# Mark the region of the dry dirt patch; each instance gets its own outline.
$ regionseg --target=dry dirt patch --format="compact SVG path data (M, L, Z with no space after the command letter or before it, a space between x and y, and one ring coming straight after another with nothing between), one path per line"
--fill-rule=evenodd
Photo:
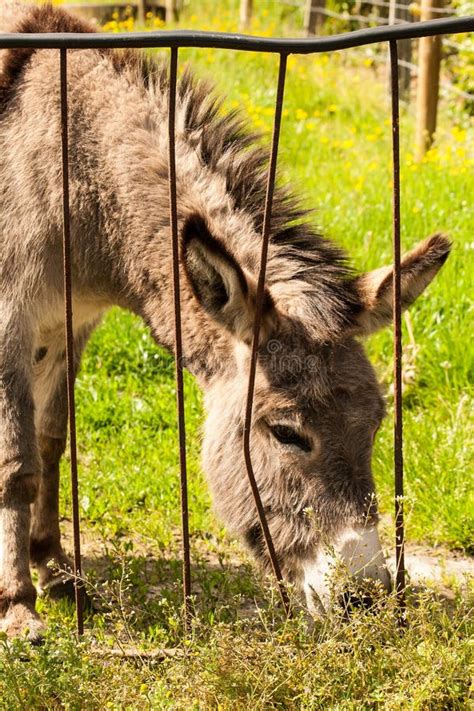
M409 543L405 549L405 564L409 582L413 585L434 587L442 594L452 598L452 589L460 586L464 587L470 578L474 578L474 557L468 556L440 547L431 547ZM82 552L85 562L85 574L88 568L93 570L98 577L106 576L106 561L114 556L112 543L101 538L93 531L83 529L82 534ZM133 554L151 559L159 557L166 558L166 553L157 550L152 541L136 535L133 538ZM236 550L236 546L232 546L232 551L226 551L225 556L226 565L232 564L239 569L247 560L243 551L241 557ZM199 557L202 562L203 558L211 566L221 566L221 561L213 550L205 550L198 542ZM72 552L72 526L70 521L64 520L62 525L65 548ZM395 569L395 559L394 554L387 559L388 566L393 575Z

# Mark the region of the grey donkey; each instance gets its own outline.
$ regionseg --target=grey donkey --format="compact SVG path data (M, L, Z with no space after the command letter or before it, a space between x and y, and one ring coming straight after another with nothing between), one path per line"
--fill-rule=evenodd
M387 589L390 582L377 532L377 517L371 463L373 440L384 414L384 404L375 375L358 339L391 322L392 268L388 266L362 275L353 274L340 250L317 234L291 192L279 187L274 202L251 437L251 455L266 514L284 576L306 591L309 608L315 612L331 603L331 570L338 559L355 579L371 578ZM42 623L35 609L36 592L30 573L30 564L37 568L40 589L53 591L62 579L56 570L70 564L61 546L58 518L58 465L65 446L67 424L65 378L62 266L62 214L58 51L18 50L3 52L0 87L0 625L11 636L26 633L33 642L42 635ZM244 466L242 444L250 349L260 251L267 157L238 115L225 115L208 86L186 73L179 81L176 126L177 180L185 364L205 392L206 419L202 459L218 514L265 567L268 560ZM69 51L69 84L73 297L76 369L88 337L108 308L116 304L144 318L156 342L173 352L173 325L167 155L167 72L159 63L133 52ZM409 306L429 284L449 254L449 239L435 234L404 257L402 264L402 306ZM21 32L91 31L87 25L57 8L28 9L14 29Z

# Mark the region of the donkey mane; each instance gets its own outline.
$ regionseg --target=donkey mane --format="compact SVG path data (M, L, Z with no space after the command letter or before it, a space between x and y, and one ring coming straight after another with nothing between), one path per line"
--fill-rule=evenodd
M332 340L338 337L353 320L360 307L359 299L353 286L353 275L343 251L321 236L307 220L308 212L287 188L278 185L274 193L267 271L267 282L281 307L304 325L304 329L319 340ZM267 182L268 151L259 146L260 135L249 131L248 122L239 110L224 113L222 100L215 96L212 85L198 78L187 68L178 83L178 104L184 116L184 131L193 141L203 165L223 177L236 211L244 211L250 217L257 235L262 230ZM155 97L166 97L168 85L168 69L164 61L133 50L98 49L97 54L109 60L114 71L125 76ZM12 31L21 33L76 32L96 32L92 25L48 4L42 7L31 7ZM36 50L28 49L6 51L0 78L0 116L6 109ZM238 254L244 266L255 274L259 268L259 245L253 245L250 253Z

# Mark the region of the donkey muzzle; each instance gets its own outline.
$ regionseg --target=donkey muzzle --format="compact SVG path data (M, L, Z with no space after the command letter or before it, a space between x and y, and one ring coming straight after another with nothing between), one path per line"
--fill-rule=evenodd
M314 615L318 616L324 614L337 602L343 600L345 606L348 599L368 600L372 598L363 593L357 594L358 587L362 591L365 581L371 581L387 591L391 591L391 580L385 562L376 526L348 527L338 535L333 545L321 550L313 560L308 560L303 564L304 578L304 589L309 610Z

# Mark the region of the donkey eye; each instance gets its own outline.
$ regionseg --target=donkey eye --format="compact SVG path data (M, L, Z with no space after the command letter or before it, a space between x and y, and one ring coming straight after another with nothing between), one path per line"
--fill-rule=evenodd
M295 446L305 452L311 451L311 447L308 441L297 432L290 427L283 425L270 426L270 430L273 435L280 443Z

